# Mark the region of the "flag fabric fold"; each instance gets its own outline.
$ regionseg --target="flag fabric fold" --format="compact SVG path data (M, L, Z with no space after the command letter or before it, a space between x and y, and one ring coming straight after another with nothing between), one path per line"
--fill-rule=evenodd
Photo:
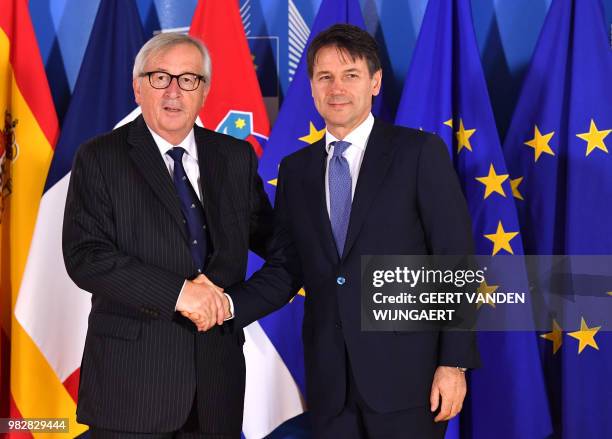
M512 180L519 181L516 200L525 249L530 254L595 255L612 254L612 235L609 230L609 218L612 211L612 158L608 149L612 147L612 53L609 48L602 3L597 0L553 0L538 40L504 145L504 151ZM597 329L602 323L572 312L550 322L550 332L541 334L540 343L554 425L554 437L569 439L588 437L612 437L612 384L607 377L612 369L612 350L610 333ZM605 291L600 291L601 300L610 300Z
M132 69L135 55L144 42L142 27L135 3L131 1L105 0L100 4L55 152L52 159L41 199L38 192L40 204L31 246L14 313L16 320L30 341L23 355L13 362L11 371L19 376L13 381L18 392L12 391L18 407L24 416L37 417L44 416L64 418L69 415L70 431L65 437L73 437L87 428L78 424L74 418L79 371L90 306L90 296L71 281L64 267L61 249L62 219L73 157L79 145L90 138L110 130L136 107L132 89ZM108 38L108 29L113 29L114 38Z
M396 119L397 124L437 133L446 143L464 192L472 219L473 235L477 254L488 255L523 254L518 219L513 197L513 181L508 175L490 103L473 26L470 0L429 0L405 83ZM460 421L461 437L478 438L545 438L551 431L544 381L540 365L535 334L522 332L491 332L477 334L483 367L468 373L468 395ZM480 287L484 290L508 282L503 273L488 273L486 282ZM455 420L447 433L447 437L459 437ZM501 310L486 306L478 312L502 314Z
M211 88L200 117L206 128L227 134L250 142L258 156L262 155L269 133L269 122L255 70L257 60L252 58L243 27L237 0L222 2L211 0L200 0L193 15L189 34L204 41L209 51L212 64Z
M37 367L29 363L34 346L28 334L12 316L27 258L45 179L58 135L58 122L41 57L30 17L27 0L0 0L0 100L0 268L0 392L3 396L0 402L0 417L19 417L32 416L40 405L33 403L27 380L34 381L27 375Z

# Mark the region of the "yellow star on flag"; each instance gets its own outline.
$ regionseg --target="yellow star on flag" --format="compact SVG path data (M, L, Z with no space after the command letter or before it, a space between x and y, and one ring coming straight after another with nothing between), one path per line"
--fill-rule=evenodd
M309 144L312 144L323 138L323 137L325 133L325 126L322 130L317 130L313 123L311 121L309 124L309 134L305 136L299 138L299 140Z
M267 183L275 187L277 186L278 182L278 178L277 178L267 181ZM276 167L278 168L281 166Z
M535 152L535 162L537 162L543 152L550 155L555 156L555 154L551 148L549 143L555 132L553 131L549 133L545 134L541 134L536 124L534 131L534 138L526 142L524 144L533 148Z
M585 346L590 346L598 350L600 350L594 338L597 332L600 330L601 326L589 328L586 323L583 316L581 319L581 326L579 331L568 333L568 335L578 340L579 340L579 344L578 353L579 354L587 347Z
M305 297L306 294L304 288L301 288L298 292L294 297L290 299L290 303L292 303L295 298L298 295Z
M519 186L523 180L523 177L519 177L515 179L511 179L510 183L512 189L512 193L514 197L520 200L524 200L523 196L522 195L519 190Z
M453 119L451 118L447 120L448 121L443 122L443 124L450 127L451 128L453 128Z
M495 308L495 304L486 294L491 294L495 292L499 287L498 285L488 285L486 280L481 283L477 289L477 294L481 294L485 297L486 303L481 302L477 302L477 309L478 309L485 304L487 304L494 308Z
M483 236L494 243L492 254L494 256L502 249L507 251L508 253L513 254L513 250L509 242L520 233L518 232L506 232L504 229L501 221L499 221L496 233L492 234L486 234Z
M246 123L244 119L242 118L238 118L235 122L235 127L239 129L243 129L246 125Z
M458 144L458 148L457 150L458 154L463 148L465 148L472 152L472 147L470 141L470 137L475 133L476 129L472 129L466 130L463 123L462 119L460 119L460 124L459 129L456 133L457 140Z
M503 182L508 179L509 175L507 174L497 174L492 163L491 162L488 175L484 177L476 177L476 180L480 182L485 185L485 190L484 199L486 199L494 192L499 194L505 197L505 193L502 187Z
M553 355L557 353L560 348L562 344L562 329L554 318L552 325L553 327L551 332L545 334L541 334L540 337L553 342Z
M605 137L612 131L612 129L604 130L598 130L593 119L591 119L589 132L585 133L577 134L576 136L581 139L587 141L586 157L596 148L608 153L608 150L604 142Z

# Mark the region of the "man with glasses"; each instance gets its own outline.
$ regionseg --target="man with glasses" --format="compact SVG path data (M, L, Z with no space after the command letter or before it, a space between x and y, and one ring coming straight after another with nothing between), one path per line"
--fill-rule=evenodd
M92 438L167 437L239 438L241 430L245 379L242 330L233 328L231 303L220 288L244 280L249 248L263 256L272 227L271 208L257 173L257 158L248 143L193 125L210 90L211 66L208 52L201 42L187 35L170 33L157 35L144 45L135 59L132 87L143 114L131 123L81 145L74 162L64 217L63 250L67 271L78 286L92 294L92 305L81 370L77 420L90 426Z

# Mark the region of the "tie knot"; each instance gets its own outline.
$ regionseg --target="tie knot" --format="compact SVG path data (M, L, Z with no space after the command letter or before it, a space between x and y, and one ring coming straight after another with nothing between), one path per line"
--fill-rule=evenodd
M333 152L333 156L340 157L351 144L350 142L342 141L334 141L336 142L332 142L333 148L334 146Z
M185 149L181 147L175 147L166 152L175 162L177 162L182 163L182 159L184 152L185 154Z

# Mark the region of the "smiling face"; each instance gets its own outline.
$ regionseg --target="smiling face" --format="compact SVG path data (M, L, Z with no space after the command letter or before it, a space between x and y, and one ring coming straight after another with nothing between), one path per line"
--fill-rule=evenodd
M357 58L353 61L347 52L339 50L336 46L327 46L321 48L316 54L311 81L312 94L316 108L325 121L327 129L338 139L342 139L366 119L371 110L373 96L379 95L382 76L381 69L370 75L366 61L362 58Z
M178 145L187 135L192 128L208 94L210 85L208 82L201 81L197 89L192 91L185 91L179 88L175 78L166 89L155 89L150 85L148 77L144 77L138 77L133 80L133 85L136 102L141 106L143 117L148 126L156 133L173 145ZM152 54L146 62L144 72L161 71L176 75L187 73L194 73L199 75L203 74L203 64L202 55L196 47L190 44L179 44Z

